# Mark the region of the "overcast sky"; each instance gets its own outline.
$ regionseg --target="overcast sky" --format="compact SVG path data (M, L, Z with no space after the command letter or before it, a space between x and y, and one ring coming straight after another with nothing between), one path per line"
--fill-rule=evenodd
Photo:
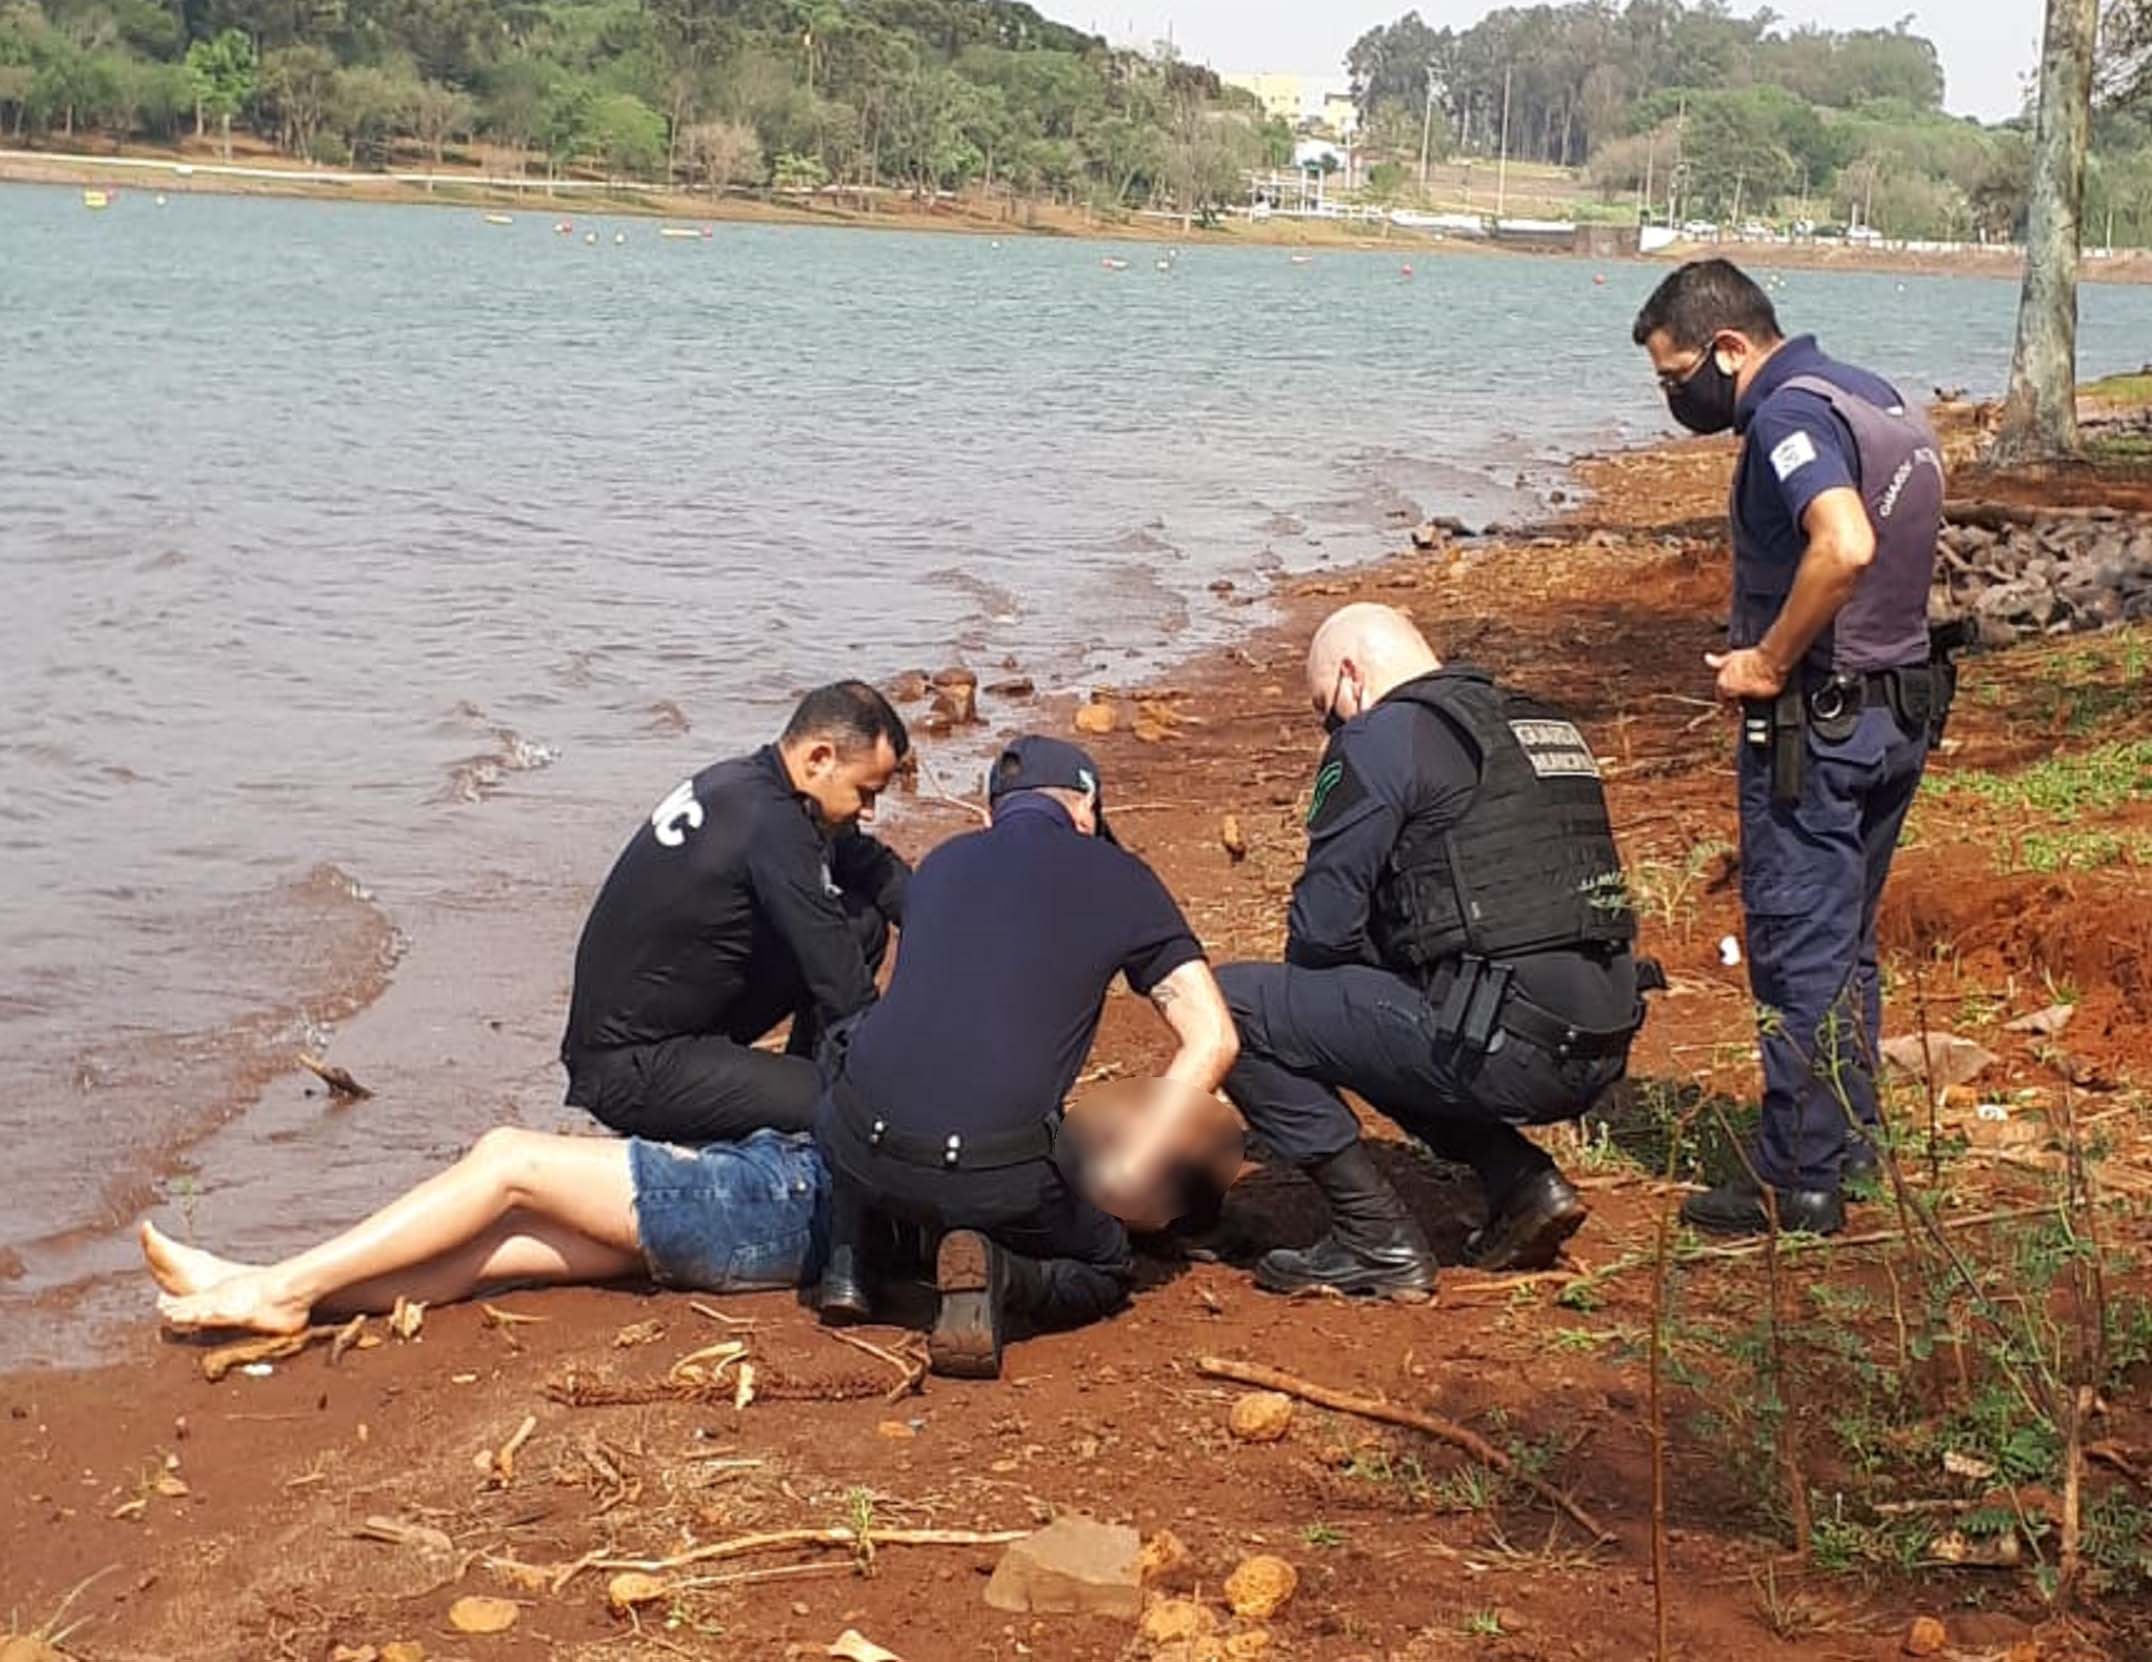
M1315 6L1300 0L1060 0L1044 0L1041 11L1125 43L1171 37L1184 54L1224 72L1283 71L1343 77L1343 55L1363 31L1412 9L1412 0L1336 0ZM1890 26L1912 9L1915 29L1937 41L1948 80L1947 107L1953 112L1997 119L2018 113L2023 76L2038 58L2043 0L1932 0L1916 10L1907 0L1782 0L1772 7L1791 24L1816 23L1839 29ZM1462 28L1492 9L1476 0L1425 0L1417 8L1430 25ZM1737 0L1736 10L1750 13L1761 0Z

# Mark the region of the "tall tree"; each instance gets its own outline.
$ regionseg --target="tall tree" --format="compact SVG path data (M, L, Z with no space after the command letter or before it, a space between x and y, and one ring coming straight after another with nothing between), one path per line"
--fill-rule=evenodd
M2040 75L2025 271L2011 377L1994 452L1999 462L2018 463L2063 459L2079 453L2076 413L2076 345L2082 209L2090 120L2090 99L2098 24L2098 0L2048 0Z
M193 82L198 119L205 113L219 119L223 160L231 161L231 122L255 94L258 72L254 47L248 36L236 29L227 29L211 40L194 42L186 56L186 68Z

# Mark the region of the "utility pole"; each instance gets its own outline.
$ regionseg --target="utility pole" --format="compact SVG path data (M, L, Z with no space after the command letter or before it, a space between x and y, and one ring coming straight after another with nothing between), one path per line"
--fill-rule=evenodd
M1432 116L1435 99L1435 68L1430 63L1425 70L1426 94L1423 115L1423 131L1419 162L1419 185L1423 197L1427 190Z
M1510 123L1512 67L1505 67L1505 74L1498 183L1498 199L1496 215L1498 224L1506 209L1507 142Z
M1656 130L1649 137L1647 156L1647 173L1638 199L1639 227L1647 222L1650 209L1654 199L1656 146Z

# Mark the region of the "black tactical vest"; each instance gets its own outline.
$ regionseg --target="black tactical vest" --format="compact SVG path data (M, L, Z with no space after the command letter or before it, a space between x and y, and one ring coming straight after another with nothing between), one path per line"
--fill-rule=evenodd
M1606 807L1598 764L1576 725L1551 707L1497 686L1486 672L1460 667L1438 671L1394 689L1382 702L1410 702L1436 714L1462 737L1480 761L1479 785L1462 819L1445 828L1407 823L1376 889L1370 935L1387 964L1422 971L1465 953L1492 959L1571 947L1620 947L1634 940L1636 928Z

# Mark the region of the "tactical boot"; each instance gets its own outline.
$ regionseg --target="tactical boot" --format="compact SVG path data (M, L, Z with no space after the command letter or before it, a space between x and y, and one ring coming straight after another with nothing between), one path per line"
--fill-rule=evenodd
M1751 1236L1767 1234L1771 1225L1760 1186L1746 1176L1703 1193L1691 1196L1681 1205L1681 1219L1696 1229L1716 1235ZM1784 1233L1835 1234L1843 1229L1846 1215L1840 1191L1773 1187L1779 1229Z
M1550 1169L1517 1185L1483 1227L1468 1235L1464 1249L1467 1262L1489 1271L1537 1271L1554 1265L1564 1244L1579 1228L1590 1213L1577 1191L1555 1170Z
M819 1285L817 1301L821 1323L832 1326L855 1325L873 1319L862 1238L868 1221L863 1210L840 1184L832 1202L828 1256Z
M1291 1293L1328 1287L1342 1293L1413 1297L1431 1294L1436 1280L1436 1263L1419 1226L1377 1170L1365 1145L1357 1142L1342 1153L1307 1169L1329 1205L1331 1229L1318 1243L1304 1250L1281 1249L1270 1252L1256 1265L1255 1282L1268 1291Z
M945 1377L997 1379L1001 1371L1007 1273L1003 1256L981 1233L957 1229L944 1236L936 1253L935 1276L939 1300L938 1316L927 1340L931 1372Z

